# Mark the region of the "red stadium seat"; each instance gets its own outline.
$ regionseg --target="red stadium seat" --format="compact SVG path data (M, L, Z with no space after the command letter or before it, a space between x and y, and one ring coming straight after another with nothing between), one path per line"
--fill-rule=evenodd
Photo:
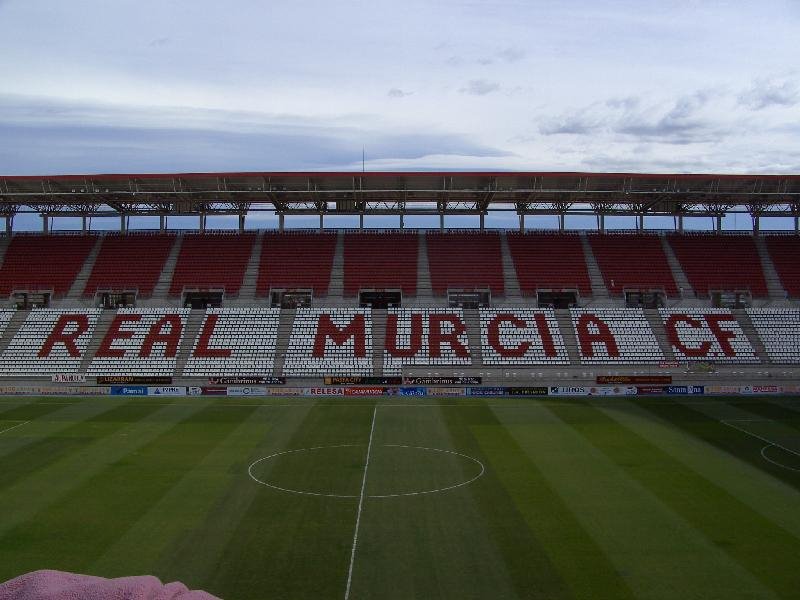
M224 289L227 295L237 295L242 283L256 237L254 233L207 233L201 234L186 234L183 239L170 289L171 295L180 295L184 289Z
M550 233L535 232L522 234L516 232L507 234L509 247L515 266L522 294L535 295L539 289L558 291L567 289L572 290L577 289L581 295L591 296L591 286L581 240L577 234Z
M691 234L668 234L668 240L697 296L705 296L711 291L733 291L749 289L754 297L764 297L768 295L759 254L751 235Z
M0 294L6 297L15 290L52 290L56 296L63 296L68 292L90 253L98 238L94 235L71 235L53 234L49 235L27 234L16 234L10 241L0 269Z
M482 289L489 288L493 294L504 294L503 268L499 233L494 232L474 233L451 233L429 232L427 236L427 246L432 288L433 294L444 295L449 288L464 289Z
M344 239L344 295L355 295L362 289L401 289L404 294L416 295L417 277L417 264L419 236L416 232L408 233L347 233Z
M263 242L260 267L257 284L257 295L267 295L270 289L313 289L314 296L327 294L330 280L337 239L336 233L285 232L287 233L266 233Z
M676 296L678 291L659 237L651 234L617 234L607 233L588 236L595 258L602 273L607 289L611 295L622 295L625 289L638 290L664 290L668 296Z
M108 290L117 291L137 289L141 296L151 296L177 236L170 234L130 233L125 235L107 234L103 241L92 271L84 291L84 296L91 297L99 290Z
M764 238L770 256L784 288L791 298L800 298L800 237L796 235L771 235Z

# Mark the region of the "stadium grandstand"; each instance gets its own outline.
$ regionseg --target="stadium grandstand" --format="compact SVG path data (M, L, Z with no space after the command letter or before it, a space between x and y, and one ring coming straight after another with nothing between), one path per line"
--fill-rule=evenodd
M800 277L798 273L800 176L672 175L560 173L341 173L242 173L28 177L0 177L0 207L7 227L0 243L0 290L6 300L0 321L1 378L12 381L107 377L126 374L160 377L190 385L214 377L264 377L321 384L326 376L398 377L473 377L490 384L593 382L600 376L635 376L656 371L686 382L793 380L800 360ZM739 212L752 217L752 232L722 231L723 216ZM31 211L41 216L42 232L14 232L14 217ZM247 216L262 211L277 214L277 230L247 229ZM514 214L520 225L512 230L487 229L484 220L492 213ZM391 216L400 219L397 229L364 229L364 217ZM526 216L555 216L559 226L552 230L527 230ZM208 217L237 216L238 230L209 230ZM598 227L590 231L567 230L566 221L573 216L593 217ZM606 230L606 217L635 217L634 231ZM358 229L326 229L326 217L358 217ZM793 219L793 231L763 231L762 218ZM457 216L475 216L478 228L449 230L445 220ZM131 217L158 217L158 231L131 230ZM285 225L293 216L318 217L319 227L295 230ZM80 217L81 230L56 232L53 224L61 217ZM696 217L713 220L711 232L684 231L684 223ZM197 217L195 231L169 229L170 217ZM406 216L427 217L435 227L415 230L404 226ZM90 223L109 218L119 221L119 231L91 231ZM672 231L646 229L650 217L671 217Z

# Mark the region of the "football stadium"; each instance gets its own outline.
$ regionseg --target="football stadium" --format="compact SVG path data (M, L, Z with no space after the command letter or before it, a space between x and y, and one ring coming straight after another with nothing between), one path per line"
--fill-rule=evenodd
M6 225L0 243L0 390L0 582L44 569L111 578L148 574L226 599L309 598L604 598L799 598L800 582L800 176L478 171L474 172L271 172L0 177L0 205ZM15 231L14 221L27 213L41 218L41 232ZM724 230L723 219L734 213L750 220L750 231ZM277 215L277 228L259 229L248 222L262 211ZM511 215L518 226L502 229L485 226L491 214ZM605 227L615 217L627 217L636 228L623 230ZM794 225L783 232L764 226L776 217ZM370 227L376 216L395 219L392 229ZM553 229L528 226L541 215L553 218ZM209 226L219 216L239 225L221 230ZM169 222L190 217L197 227L179 230ZM593 228L570 228L575 217L592 220ZM653 218L672 222L670 230L647 227ZM148 230L130 226L144 216L157 226ZM359 227L330 226L345 215ZM427 227L406 227L406 219L427 222ZM60 229L65 218L80 227Z

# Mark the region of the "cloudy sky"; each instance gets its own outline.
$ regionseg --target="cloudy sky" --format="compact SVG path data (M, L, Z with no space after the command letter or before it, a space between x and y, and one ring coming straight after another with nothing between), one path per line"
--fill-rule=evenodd
M0 0L0 174L30 174L255 170L360 170L363 146L368 170L476 169L780 173L800 171L800 4L797 0L727 1L577 0L573 1L449 0L360 1L246 0Z
M525 169L729 172L796 172L800 170L800 4L796 0L751 2L721 1L416 1L145 0L0 0L0 172L7 174L155 171L361 169L361 147L366 147L367 169Z

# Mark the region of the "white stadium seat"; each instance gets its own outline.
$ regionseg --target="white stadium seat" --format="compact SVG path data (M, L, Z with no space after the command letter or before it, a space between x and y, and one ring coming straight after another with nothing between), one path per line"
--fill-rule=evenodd
M366 309L331 308L326 309L303 308L297 309L285 357L283 376L296 376L317 377L327 375L371 375L373 371L372 328L371 311ZM317 327L321 323L331 323L327 333L343 332L339 338L340 344L330 335L326 335L326 327ZM319 342L318 352L315 353L315 342ZM353 334L344 333L348 326Z
M386 346L383 353L383 375L400 375L404 366L468 366L472 364L463 313L462 309L454 308L426 309L388 308L386 344L391 344L389 326L390 320L396 320L396 337L393 350ZM412 341L413 321L418 323L420 337ZM431 347L431 326L432 322L439 332L434 332L434 348ZM440 343L436 341L438 336Z
M201 329L193 343L192 349L183 371L183 376L228 376L271 375L274 367L276 344L280 315L280 308L208 308Z

